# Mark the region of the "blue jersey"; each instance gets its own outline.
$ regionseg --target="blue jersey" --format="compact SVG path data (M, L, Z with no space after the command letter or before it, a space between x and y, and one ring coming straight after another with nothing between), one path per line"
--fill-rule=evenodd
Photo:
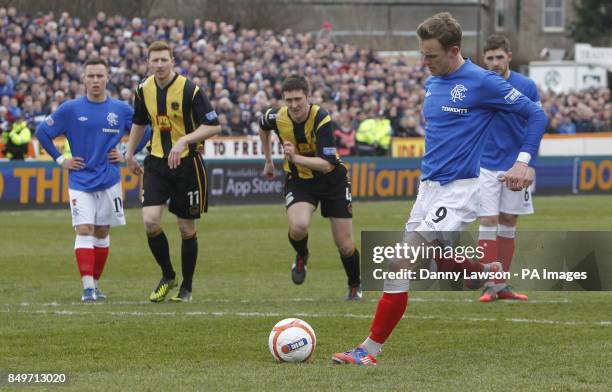
M547 122L546 116L541 108L514 88L502 78L493 72L482 69L466 59L464 64L457 70L447 75L429 77L425 83L426 92L423 107L423 113L426 120L425 146L426 150L422 165L422 180L438 181L443 184L459 179L474 178L479 176L480 161L490 124L497 113L501 111L516 114L527 120L526 134L519 149L535 157Z
M123 135L131 129L133 110L127 103L109 97L103 102L92 102L85 96L64 103L39 126L36 134L41 144L54 160L60 156L51 139L64 134L70 145L72 157L84 158L86 167L77 171L69 171L69 189L91 192L106 189L114 185L120 181L119 165L110 162L107 155L111 150L115 148Z
M499 112L493 119L489 127L488 135L481 160L481 167L491 170L500 171L504 171L510 169L513 165L521 149L526 127L526 120L518 115L503 112ZM507 81L516 89L536 104L540 104L540 100L537 88L534 82L530 79L518 73L511 71ZM535 155L530 162L530 166L533 166L535 162Z

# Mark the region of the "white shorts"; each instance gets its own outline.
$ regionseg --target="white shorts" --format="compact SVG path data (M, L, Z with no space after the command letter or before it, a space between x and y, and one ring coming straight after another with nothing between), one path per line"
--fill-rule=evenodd
M88 192L71 189L69 189L70 205L72 216L72 222L73 226L85 224L92 224L98 226L117 226L126 225L123 207L122 189L120 181L118 183L104 190L92 192Z
M531 186L521 191L513 191L509 189L501 182L497 179L500 175L505 173L505 171L492 171L481 167L479 179L480 193L481 201L480 199L479 216L497 216L500 212L515 215L524 215L533 214L534 211L531 194Z
M406 232L418 231L427 241L431 242L436 239L444 243L453 242L455 236L451 236L452 232L462 231L477 218L479 199L478 178L456 180L444 185L434 181L421 181L419 188L418 195L405 228Z

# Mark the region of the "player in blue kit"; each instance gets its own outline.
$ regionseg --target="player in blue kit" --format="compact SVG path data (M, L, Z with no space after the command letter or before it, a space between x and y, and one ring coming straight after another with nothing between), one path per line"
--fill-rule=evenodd
M422 175L418 195L405 228L404 242L409 246L418 247L425 245L448 244L450 239L448 233L462 230L477 218L479 199L478 178L481 158L490 124L497 113L501 111L520 115L527 123L519 154L512 166L500 179L512 190L521 190L531 185L528 162L537 153L547 120L541 108L493 72L482 69L461 56L461 25L448 13L439 13L421 23L417 30L423 62L432 75L425 83L426 92L423 111L426 121L426 131L425 138L426 150L422 165ZM375 365L383 345L405 312L408 300L409 280L387 279L384 283L384 293L378 304L369 335L361 345L350 351L334 354L332 360L336 363ZM418 268L430 262L418 258L413 265L407 260L393 260L388 267L390 271ZM495 271L491 267L500 263L485 264L484 272Z
M109 230L111 226L125 225L121 183L118 163L123 159L115 148L122 137L130 129L133 114L133 110L130 105L107 96L106 87L108 80L108 66L103 60L95 59L85 62L83 78L86 90L86 96L65 102L38 127L36 135L42 146L59 165L68 170L69 178L68 182L72 223L76 231L75 250L76 258L84 289L81 299L84 303L107 299L99 289L98 282L103 271L108 255L110 243ZM61 155L51 140L63 134L68 140L71 147L72 158L68 159Z
M504 271L509 271L514 251L515 243L514 239L518 215L533 214L533 207L531 195L531 186L517 192L505 188L498 178L511 168L516 158L521 152L522 143L526 130L526 123L523 118L512 113L499 112L489 124L489 133L481 159L479 180L481 201L479 212L480 220L479 243L484 249L483 263L493 262L498 260L502 263ZM484 50L483 59L487 69L496 73L529 99L539 105L540 100L537 88L534 82L521 74L511 71L509 67L512 57L509 40L502 35L494 34L487 39ZM528 297L511 289L503 279L497 279L486 283L480 301L489 302L498 299L515 299L527 301ZM534 159L529 160L528 178L535 178Z

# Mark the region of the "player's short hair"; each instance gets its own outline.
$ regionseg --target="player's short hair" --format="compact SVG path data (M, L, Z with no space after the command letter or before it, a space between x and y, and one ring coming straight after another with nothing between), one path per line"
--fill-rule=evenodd
M508 38L500 34L491 34L487 39L485 44L483 53L486 53L487 51L501 49L506 53L510 53L511 49L510 42Z
M288 91L303 91L307 97L310 93L310 85L308 81L304 76L296 74L292 74L285 79L282 84L281 93L285 94L284 93Z
M172 52L172 50L170 46L167 42L161 41L154 41L154 42L150 44L147 50L147 58L149 58L151 53L157 51L166 51L166 49L169 53L171 58L173 57Z
M453 46L461 47L462 33L462 28L458 21L448 12L441 12L423 21L417 28L416 32L420 40L437 39L445 49L449 49Z
M91 58L93 59L89 59L84 63L83 68L84 70L87 66L98 65L102 65L108 70L109 67L107 62L103 59L99 58Z

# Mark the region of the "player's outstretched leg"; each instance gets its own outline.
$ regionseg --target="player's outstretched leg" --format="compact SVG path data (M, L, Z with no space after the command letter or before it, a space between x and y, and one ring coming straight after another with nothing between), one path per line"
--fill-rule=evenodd
M333 362L339 364L374 365L378 362L376 358L380 353L383 345L405 313L408 302L408 298L409 280L386 280L384 284L384 292L379 301L371 327L369 335L362 344L351 350L339 353L335 353L332 357Z
M340 353L335 353L332 357L333 362L339 364L374 365L378 362L376 358L380 353L383 345L402 317L407 307L408 297L408 292L392 293L385 292L379 301L369 335L361 345L351 350Z

